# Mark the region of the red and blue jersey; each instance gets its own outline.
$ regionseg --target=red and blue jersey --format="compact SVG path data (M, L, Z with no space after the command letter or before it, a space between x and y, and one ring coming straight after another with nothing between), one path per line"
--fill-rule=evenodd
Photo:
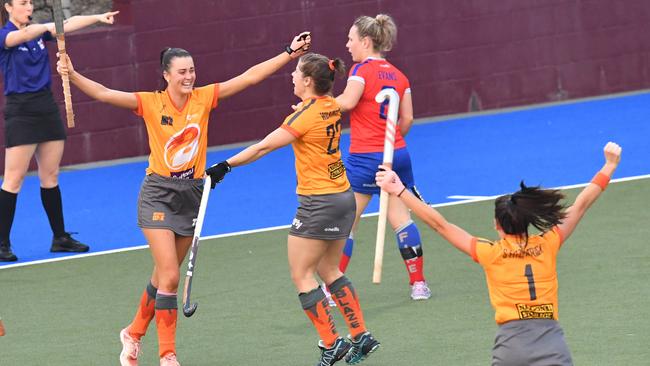
M364 91L357 105L350 113L351 125L351 138L350 153L360 153L383 152L386 126L386 120L388 113L388 101L380 104L375 101L375 97L382 89L391 88L396 90L401 100L405 93L410 93L410 83L406 76L394 66L384 59L369 58L352 66L349 73L348 82L353 80L364 84ZM407 146L398 128L396 132L394 149L398 149Z

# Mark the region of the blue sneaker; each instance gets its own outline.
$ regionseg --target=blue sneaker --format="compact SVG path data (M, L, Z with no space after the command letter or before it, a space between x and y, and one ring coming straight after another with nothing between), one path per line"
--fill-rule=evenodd
M322 340L319 342L318 346L321 351L320 361L315 366L330 366L342 359L351 351L352 345L344 340L342 337L338 337L335 342L331 348L326 348Z
M369 332L366 332L358 336L356 341L348 335L348 337L352 346L352 350L348 353L345 359L346 363L353 365L361 362L370 356L369 355L379 348L380 344Z

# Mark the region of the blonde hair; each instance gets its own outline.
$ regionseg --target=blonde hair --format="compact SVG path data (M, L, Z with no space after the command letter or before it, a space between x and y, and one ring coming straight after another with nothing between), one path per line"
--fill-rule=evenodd
M374 49L380 53L384 53L391 50L396 40L397 34L397 27L392 17L386 14L379 14L373 18L368 16L361 16L356 19L353 24L356 28L360 38L368 37L372 40Z

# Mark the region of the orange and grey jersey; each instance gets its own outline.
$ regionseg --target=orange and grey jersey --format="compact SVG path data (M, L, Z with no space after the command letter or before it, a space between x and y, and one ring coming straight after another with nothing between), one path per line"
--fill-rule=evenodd
M295 156L295 166L298 183L296 192L301 195L326 194L344 192L350 187L342 160L339 146L341 134L341 111L335 99L331 95L313 98L309 98L303 101L303 106L286 118L281 127L294 135L296 139L292 144Z
M556 260L563 238L558 226L542 234L528 237L528 239L509 235L500 240L493 242L484 239L474 238L471 249L471 257L484 268L491 303L496 312L495 319L498 325L512 320L531 319L553 319L558 320L558 284L556 266Z
M217 107L218 93L218 84L211 84L193 90L184 106L175 106L166 91L158 92L141 92L135 93L138 101L138 108L134 111L136 115L143 117L147 130L150 150L149 165L146 170L147 174L155 173L164 177L193 178L200 178L204 175L206 160L208 119L210 111Z

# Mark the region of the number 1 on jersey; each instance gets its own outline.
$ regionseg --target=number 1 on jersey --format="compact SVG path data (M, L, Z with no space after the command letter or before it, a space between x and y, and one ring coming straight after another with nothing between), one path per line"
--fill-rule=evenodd
M536 300L536 292L534 278L532 270L532 265L530 264L526 264L525 271L525 276L527 277L528 281L529 291L531 300Z

